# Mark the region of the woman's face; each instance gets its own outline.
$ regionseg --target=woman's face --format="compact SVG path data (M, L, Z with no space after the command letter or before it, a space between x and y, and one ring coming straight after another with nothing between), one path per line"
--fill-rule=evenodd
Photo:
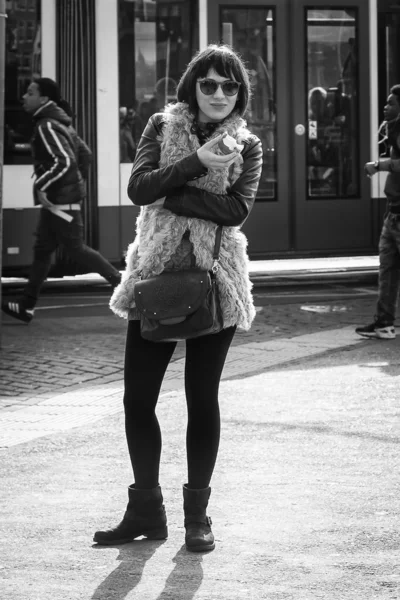
M234 109L237 100L238 94L231 96L224 94L222 87L218 86L216 91L213 94L209 95L204 94L201 90L199 84L203 79L211 79L218 83L223 83L227 81L233 81L229 78L220 76L212 69L210 69L206 78L200 78L196 84L196 98L199 109L197 117L199 122L216 122L221 121L227 117Z

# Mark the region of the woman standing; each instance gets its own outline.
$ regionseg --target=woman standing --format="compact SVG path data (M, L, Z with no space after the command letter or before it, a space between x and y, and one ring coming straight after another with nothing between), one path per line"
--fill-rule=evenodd
M140 140L128 187L128 195L135 204L143 207L137 221L136 238L128 250L126 271L109 304L115 313L129 319L125 358L125 390L124 399L126 435L135 481L128 489L129 501L123 520L115 529L95 532L94 541L102 545L126 543L141 535L151 539L167 538L167 522L159 480L161 434L155 410L164 375L176 346L175 342L152 342L142 338L133 292L135 282L163 271L189 269L195 259L198 268L211 269L216 232L219 225L223 226L217 282L224 323L223 331L186 341L185 386L188 413L187 438L188 483L183 486L186 544L188 551L214 550L214 538L206 511L211 491L209 486L217 456L220 433L218 390L225 359L237 327L248 330L255 315L248 272L247 241L240 228L252 209L262 169L262 150L260 140L249 132L243 119L250 97L249 75L240 57L228 46L210 45L191 60L177 87L177 103L166 106L165 111L151 116ZM226 132L241 146L226 155L217 148Z

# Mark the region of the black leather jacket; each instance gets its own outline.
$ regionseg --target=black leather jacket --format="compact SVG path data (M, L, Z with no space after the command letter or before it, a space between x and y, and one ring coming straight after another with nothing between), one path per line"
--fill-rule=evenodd
M89 148L78 135L71 125L71 118L59 107L54 102L50 101L34 114L35 128L31 143L35 174L34 191L35 204L39 204L36 195L36 191L43 191L52 204L67 204L80 202L85 198L86 192L84 180L87 176L87 172L92 158L92 154Z
M160 112L151 116L139 142L128 186L128 195L134 204L141 206L150 204L165 196L164 207L177 215L208 220L224 226L240 226L247 218L254 203L262 168L263 153L260 140L254 134L246 141L242 154L244 160L242 173L226 194L215 194L186 183L204 176L207 172L195 152L172 165L159 169L160 151L160 143L157 139L161 132L166 116Z

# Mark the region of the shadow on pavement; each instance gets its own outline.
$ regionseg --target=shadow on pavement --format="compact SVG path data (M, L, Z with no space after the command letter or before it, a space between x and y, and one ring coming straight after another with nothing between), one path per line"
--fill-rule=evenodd
M188 553L184 544L171 561L176 565L166 581L164 589L156 600L168 600L180 597L185 600L192 600L195 596L203 580L202 554L192 553Z
M369 440L375 442L380 442L392 444L400 444L400 436L391 435L375 434L364 431L352 430L354 431L347 431L343 429L332 427L328 425L291 423L287 421L283 422L272 421L268 423L267 421L256 423L255 428L261 431L276 430L278 429L283 432L294 431L304 432L318 435L349 438L359 438L362 440ZM235 424L239 427L242 421L238 420L230 419L230 423Z
M106 550L109 548L118 548L120 553L116 560L120 562L119 566L111 573L107 577L96 589L91 597L91 600L107 600L112 597L115 600L124 600L127 596L139 583L142 577L143 571L148 560L150 560L156 551L166 540L155 541L143 540L139 540L126 545L121 546L100 546L94 543L93 547L97 550Z
M104 550L108 548L118 548L120 553L116 560L120 562L119 566L98 586L91 597L91 600L124 600L141 580L146 563L152 558L156 551L166 540L157 541L139 540L123 546L100 546L95 543L92 547L99 550ZM189 553L184 544L172 560L175 566L166 580L164 588L155 600L169 600L173 598L182 598L186 600L193 600L203 580L202 553Z

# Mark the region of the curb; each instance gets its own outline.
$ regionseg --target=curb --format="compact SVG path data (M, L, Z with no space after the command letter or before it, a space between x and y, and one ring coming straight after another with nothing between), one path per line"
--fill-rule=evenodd
M315 270L270 272L263 272L254 274L250 274L250 279L255 288L287 286L303 286L325 284L361 284L365 285L369 284L376 285L378 274L378 268L372 269L363 269L339 270L335 269L322 271ZM99 277L93 277L85 278L81 276L47 280L43 285L43 289L48 289L71 287L75 288L84 287L92 287L109 289L109 284ZM1 284L3 290L19 289L25 284L27 280L23 278L3 278Z
M359 285L376 284L378 275L378 269L371 269L367 270L326 271L314 271L275 273L270 274L266 273L257 274L249 277L255 287L263 287L286 286L294 285L297 286L304 286L324 284L357 284Z

